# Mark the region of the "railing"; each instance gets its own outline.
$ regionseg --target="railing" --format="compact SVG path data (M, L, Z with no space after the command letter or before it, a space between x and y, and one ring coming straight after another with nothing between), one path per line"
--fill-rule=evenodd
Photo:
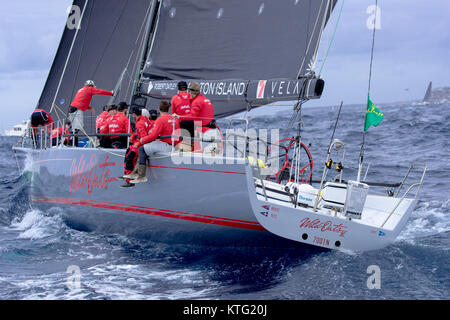
M427 164L416 163L412 163L414 164L411 164L406 174L399 187L395 196L396 198L399 196L400 192L404 185L409 185L408 189L407 189L393 209L385 220L381 225L382 228L391 217L399 206L414 187L418 187L414 197L414 201L417 198L418 194L423 183L423 182L427 168ZM423 171L419 182L412 183L408 184L406 182L409 175L414 167L423 167Z
M65 145L68 147L78 147L75 143L75 138L88 138L90 142L84 147L97 147L99 144L98 138L105 137L127 137L131 136L131 120L129 123L130 133L109 133L105 134L95 133L87 133L83 128L76 133L71 128L69 134L65 133L65 126L66 120L63 119L44 126L40 126L35 128L27 127L23 135L18 142L17 145L24 147L35 149L45 149L53 147L59 147ZM191 137L191 142L219 143L223 142L223 136L219 140L215 137L208 138L202 137ZM156 139L163 139L172 138L172 147L174 144L174 139L183 138L181 135L173 135L171 136L161 136ZM85 116L86 122L92 122L96 117ZM62 126L62 135L59 130L57 130L54 134L53 129L59 129ZM67 138L70 143L63 143ZM95 125L95 130L97 133L97 128ZM127 147L129 146L129 142L127 142Z

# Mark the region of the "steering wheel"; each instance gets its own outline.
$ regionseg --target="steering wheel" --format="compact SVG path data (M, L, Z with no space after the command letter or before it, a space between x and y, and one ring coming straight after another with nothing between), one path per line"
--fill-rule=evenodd
M286 138L278 141L275 146L277 146L285 151L284 158L284 163L280 170L274 173L278 184L283 178L279 179L281 174L287 171L291 168L295 171L298 171L302 182L304 184L308 183L311 179L313 167L313 161L311 153L308 147L302 142L300 144L301 149L303 149L307 156L307 161L301 164L301 169L294 166L289 158L289 150L295 150L295 148L291 148L296 145L296 139L290 138ZM270 155L273 146L271 146L268 151ZM308 170L309 167L309 173L308 171L305 178L304 173ZM288 177L288 180L291 180L291 177ZM286 148L283 144L287 144Z

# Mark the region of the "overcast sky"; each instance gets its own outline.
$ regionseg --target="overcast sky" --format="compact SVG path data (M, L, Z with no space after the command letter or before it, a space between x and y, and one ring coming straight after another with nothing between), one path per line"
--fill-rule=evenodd
M379 0L381 29L377 30L375 47L371 96L375 102L382 103L422 99L429 81L433 81L434 87L450 86L450 0ZM24 0L18 1L0 0L0 85L1 107L4 111L0 121L0 132L29 117L39 98L59 43L67 16L66 10L71 4L72 0ZM372 31L367 28L367 21L370 17L366 9L376 1L372 0L345 0L342 16L336 32L336 36L322 73L326 83L325 89L322 99L308 103L312 106L331 105L337 104L342 100L348 104L366 103ZM324 34L317 65L319 71L343 1L339 1Z

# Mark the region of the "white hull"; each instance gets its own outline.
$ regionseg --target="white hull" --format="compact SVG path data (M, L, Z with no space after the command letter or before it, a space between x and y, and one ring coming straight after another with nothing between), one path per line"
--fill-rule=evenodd
M404 227L418 200L405 198L399 198L377 195L368 195L362 212L361 219L349 218L338 211L318 206L316 213L312 206L308 207L294 206L287 196L282 197L283 186L265 181L265 191L261 186L261 181L253 177L252 169L247 167L247 181L250 200L255 216L259 223L272 233L284 238L325 248L355 251L365 251L383 248L392 243Z
M12 130L4 130L4 134L5 136L9 136L22 137L26 132L26 130L28 126L29 121L25 121L21 124L15 125Z

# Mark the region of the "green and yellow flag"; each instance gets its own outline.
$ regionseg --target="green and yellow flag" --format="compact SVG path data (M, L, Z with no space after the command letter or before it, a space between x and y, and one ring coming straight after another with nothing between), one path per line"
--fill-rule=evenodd
M367 131L371 125L375 126L375 127L379 125L382 120L383 120L384 116L380 111L370 99L370 96L368 96L368 102L366 112L365 120L364 131Z

